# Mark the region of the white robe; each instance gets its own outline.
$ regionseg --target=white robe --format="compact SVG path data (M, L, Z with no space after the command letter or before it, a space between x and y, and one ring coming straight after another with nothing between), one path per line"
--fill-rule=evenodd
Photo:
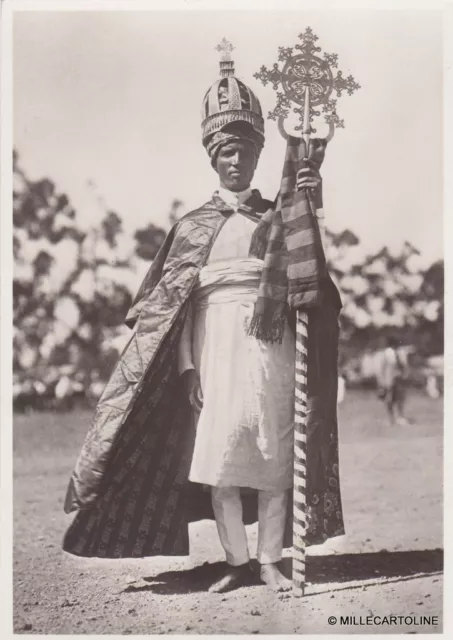
M218 487L227 486L247 487L268 491L286 490L292 486L293 470L293 420L295 343L291 330L287 326L282 344L268 344L246 334L253 312L263 261L248 257L250 241L257 224L234 212L225 223L214 244L206 266L202 268L192 298L192 308L180 346L180 372L193 366L200 377L203 399L203 407L198 418L194 452L189 477L191 481Z

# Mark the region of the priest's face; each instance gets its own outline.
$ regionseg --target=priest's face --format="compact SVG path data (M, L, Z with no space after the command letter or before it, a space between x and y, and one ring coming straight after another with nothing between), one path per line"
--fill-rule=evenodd
M215 167L218 173L221 187L235 192L239 192L246 189L250 186L256 167L257 161L255 149L254 145L247 141L236 141L223 145L220 149L217 156Z

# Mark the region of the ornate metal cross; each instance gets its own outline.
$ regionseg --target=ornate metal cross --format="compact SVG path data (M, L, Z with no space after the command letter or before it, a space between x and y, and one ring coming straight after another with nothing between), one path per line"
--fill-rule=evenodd
M319 55L321 50L315 43L318 38L308 26L299 36L301 43L294 46L297 51L293 54L293 48L279 47L279 62L283 64L281 70L276 62L270 71L264 66L254 76L265 85L270 81L277 92L277 105L268 115L269 119L278 120L279 129L284 138L289 138L282 123L292 109L299 116L301 123L295 127L297 131L301 131L304 144L300 145L299 150L303 149L303 154L308 156L310 147L310 135L316 131L311 125L313 118L321 113L315 108L320 107L329 126L328 141L333 135L334 127L344 127L344 122L339 117L336 110L336 98L331 96L340 97L345 90L350 96L359 86L351 76L344 78L340 70L334 78L331 68L337 68L338 54L329 54ZM295 596L302 596L305 590L306 576L306 554L308 523L307 486L307 438L308 404L307 392L308 376L308 315L306 309L298 308L296 326L294 417L294 466L293 489L293 533L292 568L293 592ZM315 210L307 188L307 197L312 213L316 215Z
M223 37L219 44L215 47L215 50L219 52L224 60L230 60L231 58L231 54L235 47L224 37Z
M338 55L325 53L320 57L321 48L314 43L319 39L308 26L299 36L301 43L294 46L297 51L293 54L293 48L279 47L279 62L283 63L281 70L276 62L271 70L263 66L254 76L265 85L271 82L273 87L277 92L277 104L273 111L269 112L268 117L273 120L278 119L280 126L289 113L293 103L297 104L292 111L299 115L300 123L294 128L298 131L302 131L305 136L316 131L311 124L314 117L322 113L315 107L321 107L325 120L329 125L332 133L334 126L344 128L344 121L340 119L337 113L337 101L333 94L340 98L344 90L350 95L361 86L350 76L344 77L341 71L337 70L336 77L332 72L332 68L338 68Z

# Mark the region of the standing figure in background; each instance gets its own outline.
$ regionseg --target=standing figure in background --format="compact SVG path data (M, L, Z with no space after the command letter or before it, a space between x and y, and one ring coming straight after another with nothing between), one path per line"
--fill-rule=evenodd
M390 425L397 424L403 426L409 425L410 421L405 417L406 391L405 383L406 373L406 367L397 351L398 342L394 337L390 336L386 339L386 347L383 351L377 378L378 385L380 392L380 396L385 402L388 414Z

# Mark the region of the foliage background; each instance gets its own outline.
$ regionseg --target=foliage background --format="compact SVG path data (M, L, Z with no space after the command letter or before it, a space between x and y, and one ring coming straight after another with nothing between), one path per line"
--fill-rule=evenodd
M108 208L93 189L93 196L100 211L99 223L89 228L82 228L76 211L68 198L49 177L31 181L21 166L20 158L14 153L13 246L15 263L13 292L14 308L14 368L16 393L54 397L56 385L61 384L57 394L66 395L69 387L83 395L98 396L130 332L122 323L141 280L165 238L166 230L152 223L131 233L124 230L121 214ZM418 249L406 241L398 252L385 247L372 254L365 253L358 237L348 229L340 233L328 232L329 243L328 258L330 269L340 289L344 305L341 317L341 334L340 365L345 371L366 353L377 351L388 334L396 337L402 347L409 347L421 357L443 354L443 294L444 261L438 260L427 268L422 268ZM183 202L175 199L169 203L168 227L184 213Z

